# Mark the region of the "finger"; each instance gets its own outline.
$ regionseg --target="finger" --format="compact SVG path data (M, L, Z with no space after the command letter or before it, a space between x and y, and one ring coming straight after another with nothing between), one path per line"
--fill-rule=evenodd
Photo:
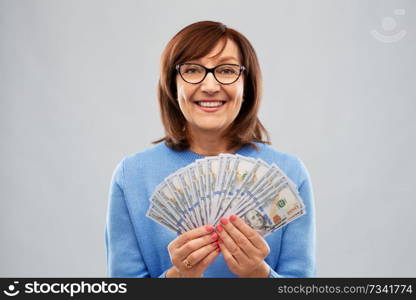
M247 239L250 240L254 247L258 248L259 249L263 248L264 246L268 246L265 241L258 232L257 232L243 221L242 219L235 215L230 215L230 220L235 227L239 229L240 232L244 234Z
M227 263L229 266L233 266L236 267L239 265L235 258L234 257L227 248L222 240L219 241L219 246L223 255L224 259Z
M239 263L244 263L249 259L246 255L234 241L227 232L223 228L221 224L218 224L216 228L217 233L218 232L219 236L222 241L224 245L230 253ZM223 249L222 247L221 250Z
M185 263L184 260L186 259L193 266L195 266L208 256L211 252L215 251L218 247L218 242L213 242L207 245L206 245L191 253L185 258L184 258L183 263Z
M178 249L177 250L175 254L182 260L189 256L190 254L207 245L214 242L218 240L218 234L215 232L203 236L189 241Z
M172 242L170 246L173 248L178 248L180 247L189 241L200 237L208 234L214 231L214 227L210 225L205 225L207 226L202 226L189 231L181 235Z
M247 257L251 257L254 255L257 250L251 242L238 228L234 226L232 222L225 218L221 218L220 222L221 222L222 226L229 235L237 245L247 256Z
M219 254L221 251L221 250L218 246L214 251L210 252L203 260L201 260L197 266L200 270L205 270L215 259Z

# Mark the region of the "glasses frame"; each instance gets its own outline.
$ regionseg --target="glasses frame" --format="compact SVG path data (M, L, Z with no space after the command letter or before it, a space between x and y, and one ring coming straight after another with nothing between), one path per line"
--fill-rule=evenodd
M208 73L212 73L216 81L221 84L226 85L232 84L236 82L240 77L243 71L247 70L246 69L243 65L235 64L222 64L218 65L213 68L208 68L200 64L196 63L180 63L182 64L177 64L175 68L183 80L188 83L193 84L198 84L204 81L204 80L208 74ZM239 66L239 73L237 77L233 82L227 83L223 83L217 79L216 75L215 74L215 70L219 67L226 65ZM182 75L180 71L180 67L184 65L196 65L201 67L205 70L205 74L202 79L198 82L190 82L185 79Z

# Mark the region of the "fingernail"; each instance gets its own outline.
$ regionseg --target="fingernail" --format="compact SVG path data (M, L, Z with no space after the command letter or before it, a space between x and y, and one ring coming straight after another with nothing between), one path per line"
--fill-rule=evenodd
M216 250L218 253L221 252L221 249L218 247Z
M223 243L223 241L220 237L217 242L219 243L217 244Z
M222 228L221 224L219 224L216 226L216 229L218 232L222 232L223 228Z
M218 235L215 231L214 233L212 233L211 237L213 240L217 240L218 239Z
M214 227L210 225L206 225L205 227L207 231L208 232L212 232L214 229Z
M233 214L230 216L230 220L233 221L235 221L237 218L237 216Z
M218 241L211 243L212 246L216 248L217 246L218 248Z
M227 225L228 221L226 218L221 218L220 221L223 225Z

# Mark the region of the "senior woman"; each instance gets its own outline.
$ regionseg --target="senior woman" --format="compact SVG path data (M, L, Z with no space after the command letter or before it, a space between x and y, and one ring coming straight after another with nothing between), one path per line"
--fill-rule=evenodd
M168 43L161 57L161 71L158 89L158 99L166 137L154 142L155 146L122 159L113 173L110 189L105 239L107 250L108 276L114 277L315 277L315 213L312 187L308 172L301 160L295 156L281 152L271 146L268 133L257 117L261 98L262 79L257 56L251 44L241 33L217 22L204 21L192 24L182 29ZM220 224L208 224L178 235L146 217L150 197L156 187L168 175L200 158L221 154L228 153L263 159L268 163L276 163L296 185L305 205L307 214L268 235L264 238L243 220L235 215L222 218Z

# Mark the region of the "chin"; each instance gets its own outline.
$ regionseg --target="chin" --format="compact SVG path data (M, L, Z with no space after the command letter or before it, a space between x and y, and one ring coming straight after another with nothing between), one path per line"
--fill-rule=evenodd
M207 123L201 123L197 124L197 127L202 130L211 131L219 131L225 128L224 126L218 126L218 123L214 123L211 122Z

